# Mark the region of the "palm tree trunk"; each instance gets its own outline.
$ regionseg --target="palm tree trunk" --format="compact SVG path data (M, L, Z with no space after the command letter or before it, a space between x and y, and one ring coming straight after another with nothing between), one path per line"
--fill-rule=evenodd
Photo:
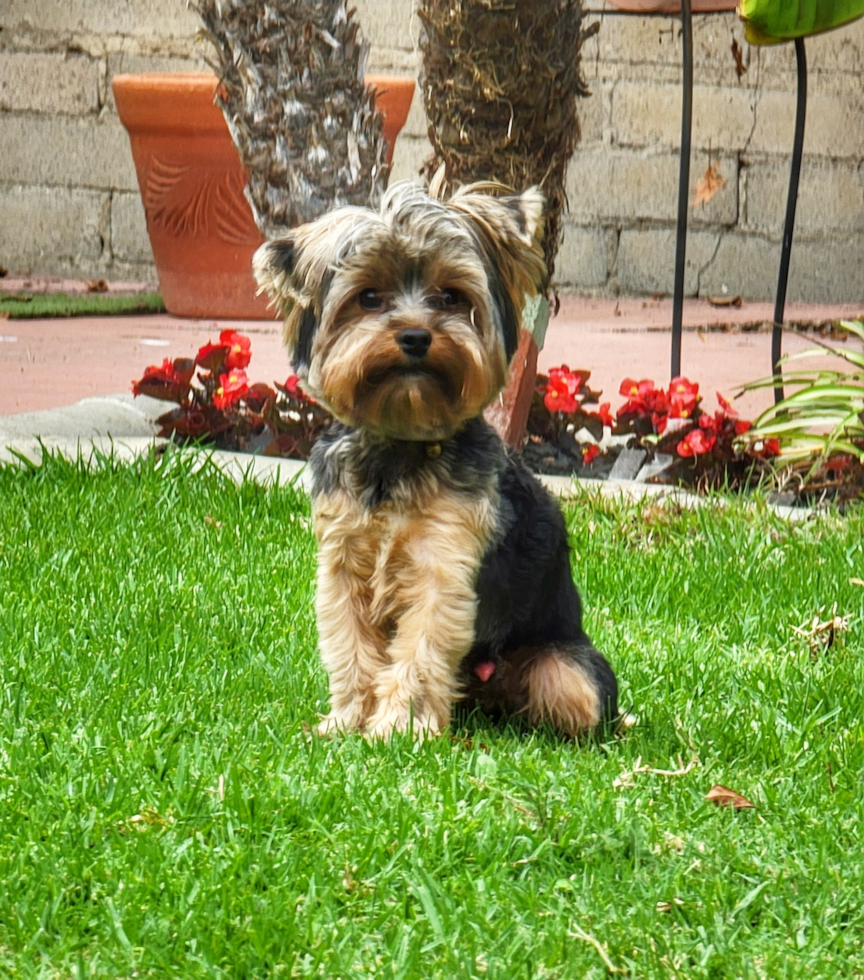
M588 93L580 74L580 49L588 34L581 31L581 0L418 0L418 15L421 21L422 85L433 153L424 170L428 180L443 163L448 183L461 184L484 179L496 179L520 191L536 183L544 189L548 204L544 250L550 281L561 236L561 216L566 205L565 186L566 169L580 135L575 98Z
M202 22L202 33L216 48L212 65L222 82L216 97L249 178L245 192L260 232L269 238L288 227L313 220L330 209L344 204L377 205L388 177L380 115L376 113L373 94L365 88L363 80L369 44L362 40L353 10L346 10L346 0L196 0L191 4Z

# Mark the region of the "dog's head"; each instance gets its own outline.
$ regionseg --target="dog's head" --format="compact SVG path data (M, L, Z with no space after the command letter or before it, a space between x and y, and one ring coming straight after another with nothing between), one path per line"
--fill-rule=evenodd
M516 196L495 184L471 184L445 203L430 196L417 184L401 181L388 191L378 211L352 207L341 208L260 247L252 261L257 282L275 301L284 319L284 342L306 389L344 423L395 439L436 440L450 436L491 402L506 380L507 366L517 345L524 295L542 289L546 275L541 245L544 199L536 187Z

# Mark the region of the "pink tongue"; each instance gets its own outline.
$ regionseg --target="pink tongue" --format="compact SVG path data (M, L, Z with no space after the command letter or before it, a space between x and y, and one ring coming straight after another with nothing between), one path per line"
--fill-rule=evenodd
M487 661L477 664L474 669L474 672L481 682L486 683L494 673L496 669L495 663Z

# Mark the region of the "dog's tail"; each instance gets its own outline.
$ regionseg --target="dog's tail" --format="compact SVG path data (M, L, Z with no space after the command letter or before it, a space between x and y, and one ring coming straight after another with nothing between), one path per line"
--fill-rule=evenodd
M522 675L524 710L532 723L548 722L563 732L574 736L595 728L602 722L612 721L617 718L617 680L607 660L590 645L572 645L538 650L524 666Z

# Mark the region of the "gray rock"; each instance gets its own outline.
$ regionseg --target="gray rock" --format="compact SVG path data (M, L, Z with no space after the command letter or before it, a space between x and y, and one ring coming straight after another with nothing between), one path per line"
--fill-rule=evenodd
M639 472L636 478L638 482L645 483L650 479L663 473L674 461L674 456L670 454L657 453L653 460L645 464Z
M636 478L647 456L647 452L642 449L625 447L621 451L614 464L609 474L609 480L632 480Z
M67 407L0 417L0 442L27 437L78 439L105 436L116 438L153 437L156 433L155 419L171 408L171 404L144 396L134 399L130 392L116 395L88 398Z

